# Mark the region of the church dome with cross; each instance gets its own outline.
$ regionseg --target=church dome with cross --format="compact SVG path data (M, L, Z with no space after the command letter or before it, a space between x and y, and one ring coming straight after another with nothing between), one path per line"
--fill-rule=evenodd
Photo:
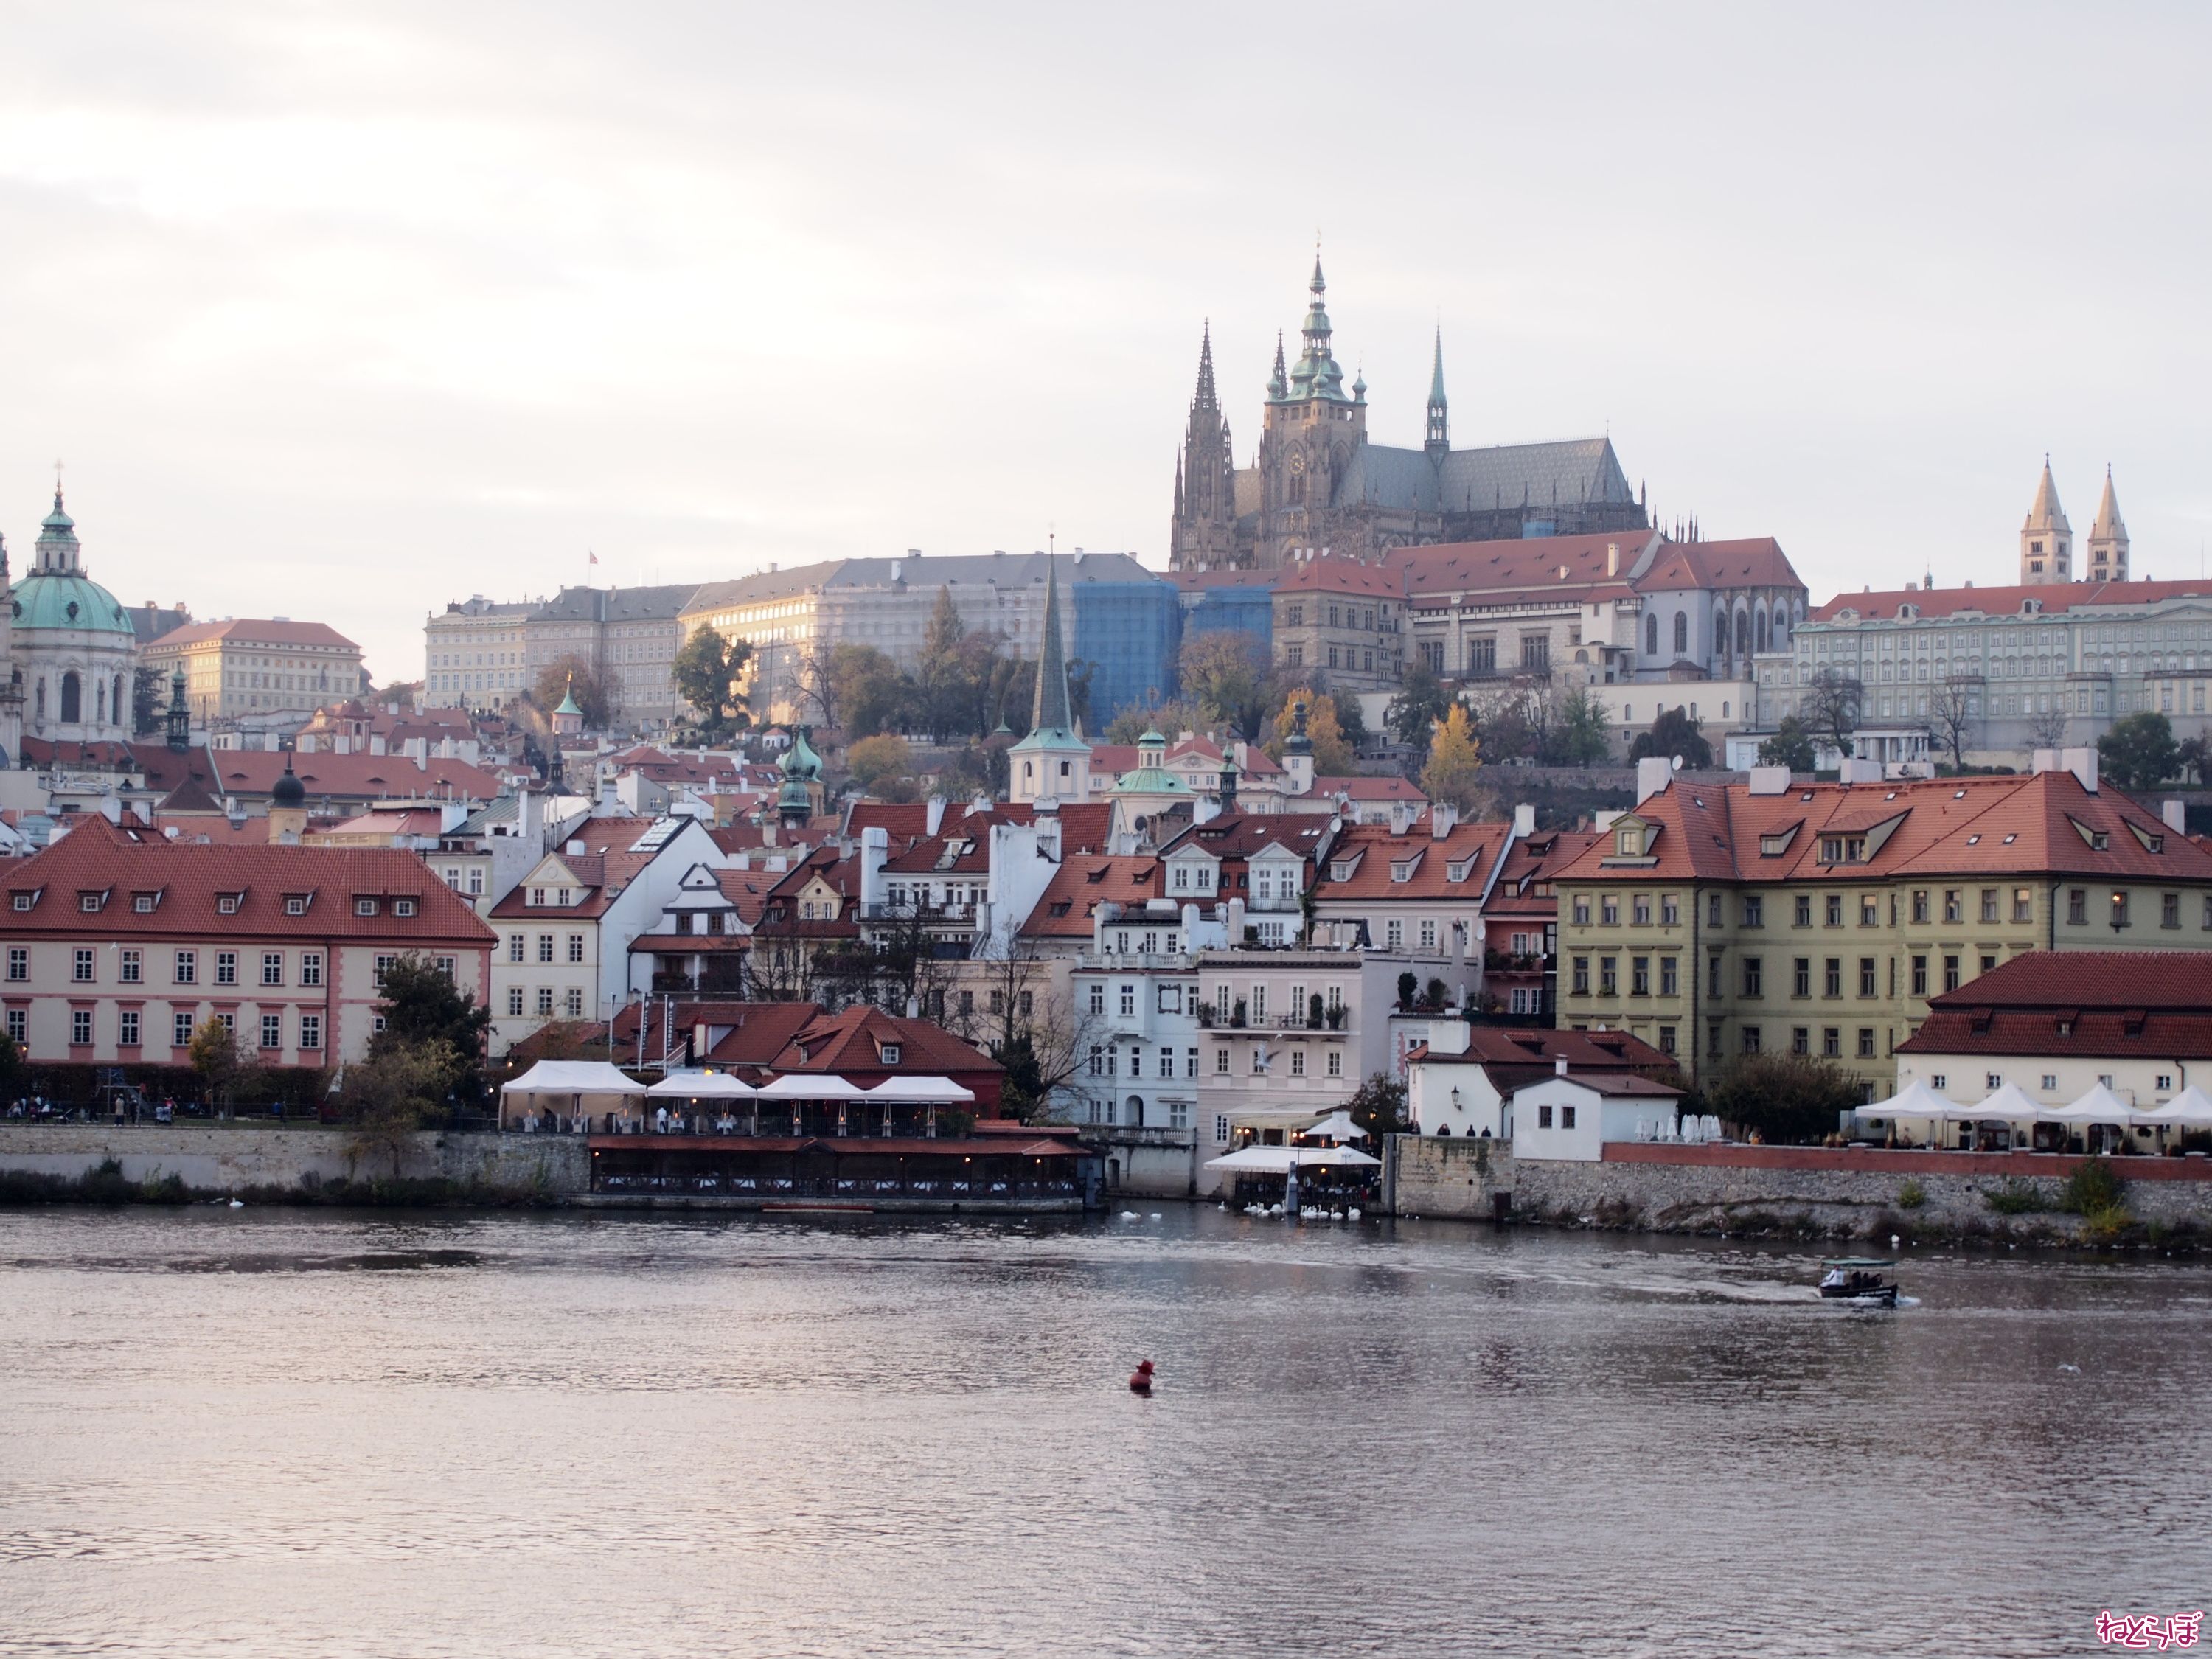
M28 736L62 741L118 740L130 736L130 694L137 640L129 616L115 597L85 574L75 526L57 486L52 510L42 522L30 570L9 589L9 618L13 668L21 678L23 731Z

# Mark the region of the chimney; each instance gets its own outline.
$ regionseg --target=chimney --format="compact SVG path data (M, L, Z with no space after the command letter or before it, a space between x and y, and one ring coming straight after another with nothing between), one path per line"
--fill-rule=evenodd
M1787 793L1791 781L1790 769L1785 766L1755 766L1749 769L1749 794L1753 796L1778 796Z
M2060 765L2075 774L2086 792L2094 793L2099 792L2099 751L2094 747L2065 748L2060 751Z
M1533 804L1520 804L1515 807L1512 834L1514 839L1525 839L1534 835L1535 830L1534 809Z
M1431 804L1430 810L1432 839L1442 842L1449 837L1456 824L1456 808L1453 804L1447 802L1436 802Z
M1882 763L1877 760L1846 757L1841 762L1838 781L1846 786L1863 784L1880 784L1885 781Z
M1659 756L1641 757L1637 763L1637 805L1665 790L1672 778L1673 763L1668 757Z
M1240 947L1243 942L1245 908L1243 899L1232 898L1226 902L1227 944L1231 948Z
M1454 1020L1449 1022L1432 1024L1427 1042L1430 1053L1436 1055L1467 1054L1469 1050L1471 1043L1471 1028L1464 1020Z
M1554 1056L1555 1075L1563 1077L1567 1074L1569 1065L1568 1058L1564 1054Z
M943 794L933 793L926 802L926 834L933 837L939 834L946 803Z
M371 733L368 738L368 753L373 756L382 756L386 752L385 738L380 735Z
M2167 829L2177 835L2186 834L2185 824L2185 804L2177 798L2161 802L2161 817Z
M526 789L517 798L517 835L534 849L542 849L543 832L542 800L534 792Z
M1403 836L1407 833L1412 820L1413 809L1411 803L1401 800L1391 803L1391 825L1393 836Z
M1618 541L1607 543L1607 577L1617 577L1619 574L1620 549Z

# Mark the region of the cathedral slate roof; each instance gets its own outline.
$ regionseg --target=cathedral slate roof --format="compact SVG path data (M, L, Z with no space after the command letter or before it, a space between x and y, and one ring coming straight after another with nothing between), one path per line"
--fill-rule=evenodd
M1597 501L1633 506L1634 495L1608 438L1600 438L1453 450L1443 458L1439 482L1443 510L1475 510L1519 506L1523 499L1531 506Z

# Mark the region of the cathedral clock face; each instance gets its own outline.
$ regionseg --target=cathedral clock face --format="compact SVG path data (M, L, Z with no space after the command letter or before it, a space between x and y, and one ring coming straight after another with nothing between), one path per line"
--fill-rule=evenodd
M1293 451L1289 459L1289 469L1294 474L1302 474L1306 469L1306 459L1303 451Z

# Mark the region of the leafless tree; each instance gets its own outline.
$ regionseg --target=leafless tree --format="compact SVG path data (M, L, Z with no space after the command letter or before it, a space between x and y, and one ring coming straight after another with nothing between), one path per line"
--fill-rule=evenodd
M955 1034L989 1053L1009 1067L1009 1080L1035 1103L1034 1111L1073 1085L1087 1065L1091 1048L1105 1041L1103 1019L1079 1006L1065 980L1030 942L1018 940L1007 956L963 963L944 1024Z
M828 629L817 629L814 637L795 653L793 672L799 694L799 718L804 720L811 717L826 729L838 728L839 700L831 662L836 645Z
M2064 746L2070 720L2069 713L2063 708L2038 711L2027 718L2027 726L2029 749L2057 749Z
M1948 678L1936 684L1930 697L1928 730L1933 747L1949 750L1954 769L1964 769L1963 751L1975 714L1975 702L1972 681L1961 678Z
M1858 723L1865 690L1860 679L1828 669L1819 671L1808 688L1801 708L1801 718L1808 728L1830 739L1839 750L1849 754L1850 736Z

